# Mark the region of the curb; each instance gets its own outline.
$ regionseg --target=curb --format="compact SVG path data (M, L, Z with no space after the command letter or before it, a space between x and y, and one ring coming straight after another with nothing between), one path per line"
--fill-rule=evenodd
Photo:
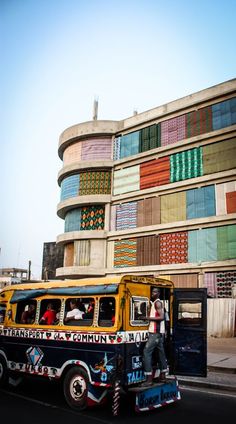
M232 386L224 384L209 382L206 381L206 382L198 380L192 381L194 380L187 380L178 378L179 385L182 386L189 386L202 387L209 388L217 390L222 390L236 393L236 386Z

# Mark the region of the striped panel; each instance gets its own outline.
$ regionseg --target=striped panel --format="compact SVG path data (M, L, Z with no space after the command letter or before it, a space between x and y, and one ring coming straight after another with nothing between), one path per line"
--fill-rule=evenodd
M75 266L89 266L90 262L90 240L78 240L80 241L75 241Z
M235 213L236 211L236 191L232 191L234 192L230 192L226 193L226 202L227 210L227 214L231 213Z
M80 162L81 158L81 152L82 144L81 142L77 142L71 145L66 148L63 154L63 164L64 166L68 165L72 163Z
M203 217L214 216L216 215L215 194L215 186L211 185L211 186L204 187L190 190L187 190L186 194L187 212L187 219L191 219Z
M80 230L81 218L81 208L78 208L68 211L65 217L65 232L78 231Z
M226 183L218 184L215 186L216 194L216 215L225 215L228 213L233 213L228 211L227 198L227 194L231 192L235 192L236 190L236 181L232 181Z
M82 207L81 210L81 221L80 230L103 230L104 228L105 213L105 209L103 205L93 205L95 206L90 206Z
M216 273L216 279L217 297L220 298L231 298L232 296L232 288L235 287L236 283L236 271L228 271L224 272L220 272Z
M203 147L203 163L204 175L213 173L227 170L232 169L236 167L236 137L220 142L211 144Z
M140 131L138 131L125 135L120 138L120 159L134 155L138 154L140 151Z
M105 194L110 194L111 192L111 175L110 171L96 171L92 172L84 172L80 174L80 182L79 195Z
M141 266L154 265L159 264L160 259L159 248L159 237L155 235L150 236L142 237L137 238L137 266Z
M188 236L188 263L195 263L213 261L217 260L217 228L207 228L199 230L189 231Z
M64 267L74 266L74 243L69 243L65 245L64 250Z
M186 134L187 138L192 137L212 131L212 111L211 106L209 106L186 114Z
M115 137L113 144L113 160L119 160L120 158L120 150L121 138L120 136L116 138Z
M175 182L191 178L194 178L203 175L202 147L198 147L193 149L174 154L170 156L170 181Z
M114 171L113 188L113 194L116 195L124 193L126 193L139 190L140 184L140 166L138 165Z
M204 273L204 287L207 288L207 295L212 298L216 298L217 296L216 278L216 273Z
M186 192L180 192L172 194L161 196L161 223L166 223L180 221L185 221L186 219Z
M123 240L119 241L115 241L114 252L114 267L116 268L121 267L125 267L136 266L137 261L136 257L137 253L137 242L135 238L133 239Z
M81 160L87 161L92 160L94 160L111 159L112 155L112 151L111 150L112 146L112 142L110 137L108 138L93 138L86 140L82 140L82 145Z
M212 114L213 126L213 130L217 130L231 125L236 124L236 97L231 99L212 105Z
M161 146L163 146L175 143L180 140L182 140L186 138L186 115L181 115L181 116L170 119L166 121L161 122L160 127L161 125Z
M140 227L158 224L160 224L160 197L158 196L159 197L154 197L145 199L138 201L137 210L137 226Z
M175 288L198 288L198 274L174 274L170 276L171 279L174 283Z
M160 264L187 263L188 241L188 233L185 231L181 232L160 234Z
M116 230L128 229L129 228L136 228L137 224L137 202L129 202L119 205L117 205L116 210Z
M231 259L235 259L236 257L236 225L229 225L227 226L218 227L217 230L217 259L221 261Z
M169 157L164 157L159 159L149 161L140 165L140 190L145 189L170 183L170 164Z
M62 180L61 187L61 201L62 201L69 198L78 196L79 195L80 181L80 174L76 174L78 175L73 175L66 178Z

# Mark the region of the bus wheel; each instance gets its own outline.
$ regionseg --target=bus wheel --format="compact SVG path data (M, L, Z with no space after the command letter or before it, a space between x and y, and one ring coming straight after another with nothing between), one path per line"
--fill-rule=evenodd
M4 387L7 383L8 379L7 364L4 358L0 355L0 387Z
M72 367L67 373L64 379L63 385L64 395L67 402L70 407L78 411L87 408L87 402L88 384L89 380L86 371L80 367Z

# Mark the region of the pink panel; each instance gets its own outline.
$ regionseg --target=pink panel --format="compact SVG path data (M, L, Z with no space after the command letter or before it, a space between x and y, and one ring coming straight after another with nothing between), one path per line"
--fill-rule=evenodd
M180 140L182 140L186 138L186 127L185 120L186 122L186 117L185 115L181 115L181 116L165 121L161 122L161 146L167 145L175 143Z
M82 148L81 159L85 161L88 160L94 160L111 159L112 153L112 145L111 138L93 138L91 139L82 141Z

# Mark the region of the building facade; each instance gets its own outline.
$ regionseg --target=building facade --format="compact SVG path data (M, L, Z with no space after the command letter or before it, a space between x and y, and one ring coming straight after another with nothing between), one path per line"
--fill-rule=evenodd
M100 276L126 273L152 275L170 275L177 287L207 287L210 297L231 297L236 277L236 78L120 121L107 121L95 120L75 125L65 130L60 136L58 152L63 164L58 176L58 182L61 188L61 197L57 210L58 216L65 220L64 233L57 236L57 244L64 249L63 266L56 270L56 278L81 278L92 275Z

